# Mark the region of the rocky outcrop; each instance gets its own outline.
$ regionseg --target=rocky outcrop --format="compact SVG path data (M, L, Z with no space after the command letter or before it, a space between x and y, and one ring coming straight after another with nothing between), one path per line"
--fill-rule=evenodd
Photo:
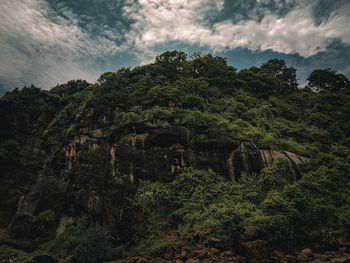
M294 168L297 177L301 176L303 164L307 163L308 159L286 151L278 151L261 148L250 141L241 140L212 127L192 127L174 126L163 128L154 128L144 125L129 125L112 136L109 129L113 123L113 113L95 117L91 108L76 122L75 135L55 148L50 148L43 142L57 132L57 116L39 131L41 135L32 143L30 149L23 149L16 172L25 167L30 167L30 189L27 193L19 192L11 204L17 203L17 211L1 209L0 213L6 213L7 217L2 224L6 226L11 238L34 239L43 233L35 230L37 215L42 211L53 209L57 214L56 228L52 235L60 234L70 219L84 212L107 226L118 241L131 240L134 231L143 231L144 212L132 205L132 198L139 184L145 180L171 181L188 166L203 169L211 169L224 178L239 179L241 172L258 173L261 169L270 165L278 158L287 158ZM23 172L13 183L25 176ZM3 192L11 191L10 184Z
M243 246L245 250L245 254L246 254L249 260L249 262L255 263L262 262L267 259L268 259L270 255L270 251L267 242L263 240L256 240L254 241L249 242L245 243L242 243L242 247Z
M128 175L132 178L154 180L171 180L186 167L191 166L202 169L206 169L211 168L219 174L226 177L230 177L238 180L242 171L249 173L255 172L258 173L261 169L270 165L278 158L285 158L289 160L294 168L297 175L300 176L302 172L302 165L308 162L308 159L286 151L274 151L257 147L253 142L239 140L232 137L228 134L222 133L215 129L210 128L197 130L195 129L191 130L185 127L176 126L171 128L154 129L141 133L130 134L120 139L113 149L112 155L115 159L115 163L113 167L113 174L120 176ZM122 165L128 162L128 165Z

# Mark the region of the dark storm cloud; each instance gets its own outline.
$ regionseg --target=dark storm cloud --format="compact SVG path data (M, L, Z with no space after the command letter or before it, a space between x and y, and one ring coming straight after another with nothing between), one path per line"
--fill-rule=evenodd
M271 0L263 0L259 1L255 0L239 0L233 1L229 0L225 0L221 11L216 18L215 22L223 21L228 19L235 23L245 20L251 20L260 21L264 18L266 14L273 14L278 17L282 17L286 15L291 11L298 6L298 2L294 0L283 0L279 1Z
M337 13L342 9L345 7L348 8L349 1L347 0L336 0L338 1L330 0L318 0L314 2L314 7L312 10L312 14L315 19L315 23L319 25L320 24L328 19L333 15ZM348 14L349 10L345 10Z
M69 19L70 12L73 12L77 19L77 23L82 29L87 31L90 35L102 35L113 40L118 44L125 42L125 34L130 30L130 26L133 21L128 17L124 15L124 8L131 5L128 1L94 0L88 0L90 1L82 0L69 1L61 0L47 0L50 6L56 13L56 14Z

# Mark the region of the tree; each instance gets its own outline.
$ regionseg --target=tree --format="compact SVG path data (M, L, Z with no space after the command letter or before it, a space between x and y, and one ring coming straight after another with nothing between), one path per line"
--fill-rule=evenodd
M317 69L312 72L307 79L309 82L307 86L316 91L325 90L327 90L335 92L343 90L349 87L349 82L348 78L344 75L328 68L326 69Z
M102 74L98 79L98 83L101 84L105 83L109 81L113 80L113 77L114 79L116 74L113 72L106 72Z
M78 79L79 80L71 80L64 84L58 85L50 90L51 93L54 94L61 96L68 96L80 91L86 88L90 85L87 81Z
M193 55L194 59L186 63L185 68L185 73L193 78L205 78L211 86L216 87L225 94L231 94L236 86L237 75L236 68L228 65L226 59L221 57L210 55L212 54L208 54L202 57L198 55L194 56Z
M238 78L241 82L240 86L258 96L262 98L267 98L272 95L276 96L280 95L284 95L293 91L298 88L298 84L296 74L296 69L292 67L287 67L285 61L280 59L274 58L276 59L271 59L266 62L260 67L252 67L249 69L244 69L239 72Z
M185 61L186 63L186 58L187 56L185 52L179 51L174 50L172 51L167 51L162 54L157 56L155 61L155 65L159 67L155 70L159 73L167 77L170 81L174 81L178 76L180 72L182 72Z
M112 238L109 232L107 232L102 226L96 225L95 226L91 226L84 231L82 236L79 237L78 243L74 250L73 249L73 254L77 263L96 263L104 261L109 259L111 255L112 250L112 246L111 242Z
M277 78L286 84L288 88L292 90L298 88L298 84L296 74L296 69L293 67L288 67L283 59L279 59L275 58L269 60L261 66L261 68L262 72L266 73L273 76L273 77Z
M162 63L182 65L186 60L187 54L181 51L172 50L174 51L167 51L156 57L156 63Z

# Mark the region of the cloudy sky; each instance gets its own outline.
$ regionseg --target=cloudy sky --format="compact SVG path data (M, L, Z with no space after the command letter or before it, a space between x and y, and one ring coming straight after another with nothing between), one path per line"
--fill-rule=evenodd
M46 89L72 79L85 79L91 82L95 81L102 72L115 71L122 67L133 67L137 65L152 62L157 54L173 49L182 50L189 54L200 51L202 54L211 53L227 58L229 64L241 69L261 64L270 58L276 57L285 59L288 65L296 67L301 83L305 83L306 76L315 68L331 68L339 71L350 77L350 0L344 0L124 0L0 0L0 96L7 90L33 84Z

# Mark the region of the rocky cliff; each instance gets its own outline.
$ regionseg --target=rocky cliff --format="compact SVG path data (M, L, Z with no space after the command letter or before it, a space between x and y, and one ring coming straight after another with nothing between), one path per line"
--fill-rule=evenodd
M171 181L186 167L194 167L200 169L212 169L220 175L238 180L241 173L258 173L261 169L270 165L278 158L287 158L291 163L299 179L304 165L309 159L284 150L271 150L260 148L252 142L238 139L213 127L196 127L174 126L163 128L155 128L139 125L130 125L121 128L117 135L111 136L110 129L114 117L112 114L95 116L93 108L88 108L78 121L80 126L66 143L49 147L47 140L56 130L60 112L50 120L43 121L41 116L35 124L37 130L24 141L18 153L17 163L3 172L5 176L1 192L9 194L2 197L2 227L5 227L10 239L33 240L41 238L43 234L36 225L36 216L42 211L54 208L60 220L45 234L51 237L55 233L54 228L62 228L68 218L86 213L103 222L118 240L131 240L133 231L142 226L142 212L134 209L130 203L139 184L145 180Z

